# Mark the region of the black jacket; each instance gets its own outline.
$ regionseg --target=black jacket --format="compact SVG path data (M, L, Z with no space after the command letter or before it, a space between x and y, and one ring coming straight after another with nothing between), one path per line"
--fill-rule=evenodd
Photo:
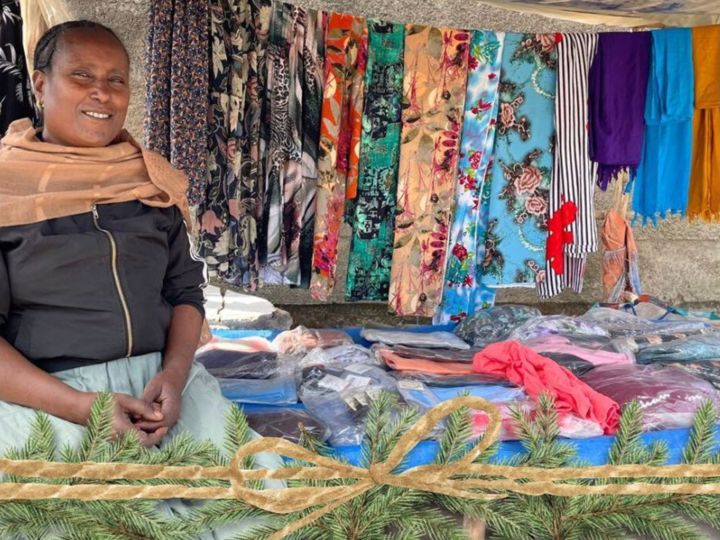
M154 208L134 201L97 206L94 212L53 219L34 224L0 228L0 335L36 365L49 372L163 350L173 306L184 304L194 305L204 316L203 302L204 264L191 256L188 234L178 208Z

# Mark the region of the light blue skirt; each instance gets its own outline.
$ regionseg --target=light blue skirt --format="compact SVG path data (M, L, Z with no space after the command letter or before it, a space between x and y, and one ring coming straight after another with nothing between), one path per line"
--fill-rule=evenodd
M160 444L161 449L174 435L183 432L189 433L199 440L210 440L220 449L224 448L225 422L228 412L235 404L223 397L217 380L200 364L194 362L182 395L181 417ZM162 357L159 352L57 372L52 374L70 386L81 391L108 391L124 393L137 397L141 396L146 385L161 368ZM33 409L0 401L0 455L4 455L9 448L25 446L35 414ZM56 436L56 447L61 448L68 444L77 448L85 431L85 427L50 415L50 420ZM259 524L259 520L246 520L233 525L214 530L200 538L209 540L231 537L250 526ZM198 503L173 499L159 503L159 511L171 515L184 514L192 507L196 507ZM256 455L256 467L272 469L282 466L282 460L275 454L264 453ZM273 481L273 487L278 487L278 483Z

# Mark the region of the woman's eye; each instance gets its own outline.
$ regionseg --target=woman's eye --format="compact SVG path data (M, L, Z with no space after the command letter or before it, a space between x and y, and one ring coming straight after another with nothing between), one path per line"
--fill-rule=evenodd
M88 73L84 72L76 72L75 71L74 76L81 78L89 78L91 77Z

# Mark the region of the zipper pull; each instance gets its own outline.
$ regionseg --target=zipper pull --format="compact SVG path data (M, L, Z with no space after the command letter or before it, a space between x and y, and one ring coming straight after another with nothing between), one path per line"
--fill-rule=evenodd
M96 204L93 204L91 208L92 212L93 215L96 220L100 218L99 217Z

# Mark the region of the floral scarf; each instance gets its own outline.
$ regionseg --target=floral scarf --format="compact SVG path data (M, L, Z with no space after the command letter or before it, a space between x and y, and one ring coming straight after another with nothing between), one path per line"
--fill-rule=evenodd
M449 250L441 310L436 311L435 324L455 322L472 315L475 311L493 305L495 292L478 281L478 271L485 252L484 242L487 223L487 205L481 203L488 169L493 153L498 103L498 91L504 34L484 31L474 31L472 37L469 59L469 68L459 168L456 190L455 214L450 234Z
M390 310L399 315L432 316L441 301L448 231L453 208L462 116L465 98L470 40L470 32L407 24L405 41L404 102L398 185L397 212L389 300Z
M357 170L359 137L362 106L361 91L365 68L365 57L367 46L367 28L364 18L331 12L328 16L326 37L325 74L325 89L322 107L318 169L319 175L317 195L312 269L313 273L310 287L312 297L318 300L327 300L334 287L339 237L343 217L346 188L351 170Z
M390 277L390 262L392 258L398 164L400 145L404 39L405 25L371 20L368 23L369 36L368 59L365 76L366 106L364 111L360 154L364 157L360 163L357 203L353 219L354 227L351 243L346 289L346 300L369 300L386 301L388 297Z
M554 133L554 106L557 62L556 45L559 36L554 34L513 34L506 34L503 51L502 72L499 90L500 100L494 162L491 173L491 194L485 256L483 260L483 283L489 286L534 286L536 280L544 275L549 192L553 163L552 148Z
M209 2L202 0L189 0L185 2L177 2L173 0L157 0L150 3L150 9L145 62L146 84L145 119L144 124L145 146L162 154L177 168L185 172L189 180L188 199L191 205L197 205L204 197L208 173L205 128L208 117L208 98L207 94L209 65L208 54L209 4L214 4L216 10L219 2Z
M265 85L265 52L271 12L269 0L212 0L210 4L211 58L208 133L208 170L207 184L198 206L197 215L200 229L199 252L208 264L210 274L253 291L258 283L257 220L262 192L259 180L261 176L260 143L261 107Z

